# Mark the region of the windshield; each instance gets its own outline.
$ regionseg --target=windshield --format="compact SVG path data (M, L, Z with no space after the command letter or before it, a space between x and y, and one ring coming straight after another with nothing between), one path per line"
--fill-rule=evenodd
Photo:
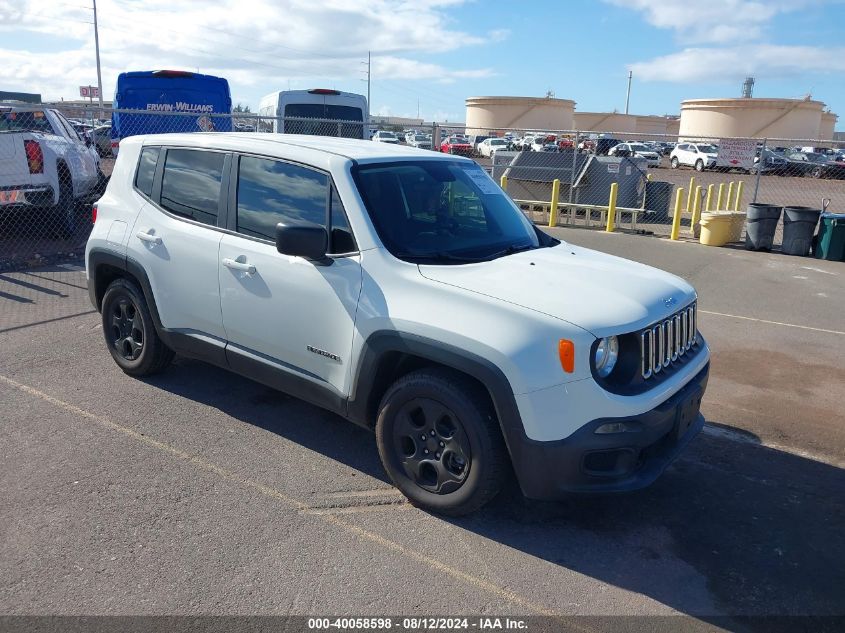
M508 142L502 139L491 139L488 143L492 146L497 146L506 145L507 143Z
M653 151L648 146L641 144L632 144L629 146L632 151Z
M415 135L414 138L414 140L418 142L427 141L428 139L429 138L424 135Z
M380 132L379 134L380 138L391 139L396 139L396 136L391 132Z
M699 152L703 153L714 154L718 152L717 148L712 145L697 145Z
M48 120L43 111L0 111L0 132L33 131L42 132L53 134L52 128Z
M387 249L400 259L417 262L462 263L487 260L522 250L539 247L540 242L534 227L508 197L479 165L461 161L430 160L426 161L381 163L358 166L354 171L357 186L378 234Z

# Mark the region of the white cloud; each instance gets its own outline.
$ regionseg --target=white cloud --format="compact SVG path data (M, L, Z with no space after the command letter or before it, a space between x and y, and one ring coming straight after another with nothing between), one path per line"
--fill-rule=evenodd
M244 86L267 91L285 87L290 80L297 88L313 82L356 81L363 76L361 61L372 50L374 79L435 79L442 82L465 78L490 76L492 71L485 68L451 68L415 60L415 55L443 53L470 46L478 46L507 37L507 30L474 34L455 28L447 10L468 0L219 0L215 2L200 0L98 0L104 95L112 94L117 73L126 70L161 68L189 69L227 77L236 93ZM0 0L0 83L11 89L40 92L47 98L75 96L77 86L95 81L91 12L80 5L43 0L14 1ZM5 32L20 37L28 32L63 42L66 50L47 52L36 44L12 49L2 44Z
M700 81L712 81L737 80L748 76L778 78L798 76L808 73L828 73L845 72L845 47L825 47L752 44L747 46L712 48L691 48L647 61L635 63L630 66L635 76L644 81L659 81L685 83Z
M689 44L712 43L732 43L757 39L763 35L766 26L777 14L798 10L818 0L768 0L764 1L738 0L603 0L609 4L643 13L644 20L655 27L674 31L679 42Z

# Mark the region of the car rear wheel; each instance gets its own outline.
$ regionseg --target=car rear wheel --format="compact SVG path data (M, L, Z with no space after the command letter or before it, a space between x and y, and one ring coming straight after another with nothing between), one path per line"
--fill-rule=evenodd
M696 171L701 172L704 170L704 165L703 161L700 159L696 161L695 166Z
M820 179L822 176L822 171L820 167L817 167L812 170L811 175L813 178Z
M671 168L676 170L679 166L679 161L677 157L672 157L670 163Z
M507 450L489 399L481 387L460 373L444 369L422 369L398 379L388 390L381 401L376 427L376 436L379 454L386 471L399 490L415 505L442 514L457 516L475 511L491 500L500 491L509 472Z
M73 195L73 187L70 173L63 165L59 165L57 172L59 184L59 198L52 210L53 220L57 235L62 239L70 239L76 231L77 226L76 207Z
M126 279L117 279L110 284L104 295L101 309L102 327L108 349L118 366L126 373L133 376L144 376L158 373L168 366L174 357L173 351L166 347L158 335L149 309L141 291L134 283Z

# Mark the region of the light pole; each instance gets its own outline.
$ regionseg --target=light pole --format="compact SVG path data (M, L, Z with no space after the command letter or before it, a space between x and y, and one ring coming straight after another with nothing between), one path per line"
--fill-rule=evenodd
M632 76L632 71L629 71L626 96L625 114L627 115L629 112L629 104L631 88Z
M96 5L96 0L92 0L93 6L94 28L96 63L98 88L100 115L102 117L104 107L103 102L101 70L99 47L97 10Z

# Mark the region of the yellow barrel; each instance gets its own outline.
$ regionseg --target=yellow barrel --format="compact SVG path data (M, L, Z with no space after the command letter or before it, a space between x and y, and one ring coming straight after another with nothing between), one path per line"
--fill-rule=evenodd
M731 241L733 224L733 219L730 214L722 213L702 212L700 222L700 243L704 245L715 246L722 246Z

